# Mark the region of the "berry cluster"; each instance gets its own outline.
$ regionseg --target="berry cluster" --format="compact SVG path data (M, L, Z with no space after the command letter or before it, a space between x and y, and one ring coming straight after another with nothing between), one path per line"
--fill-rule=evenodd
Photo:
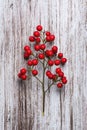
M59 52L58 53L58 48L57 46L53 46L48 49L48 43L51 47L52 44L51 44L55 39L55 35L51 34L51 32L47 31L43 31L43 27L40 25L39 24L36 28L36 31L33 32L33 36L30 36L29 39L30 43L31 41L32 50L31 47L28 45L24 46L24 59L28 60L27 61L27 63L28 69L24 68L22 68L18 74L18 77L23 80L26 80L28 76L29 75L25 73L29 72L27 71L31 72L32 75L42 84L43 88L43 97L49 88L50 90L50 87L56 83L56 84L58 88L62 88L64 84L68 83L67 82L67 79L62 70L60 67L60 65L64 65L67 61L67 60L63 55L63 53ZM40 62L42 64L43 72L43 81L41 81L39 77L37 77L39 73L38 69L37 71L37 66ZM44 83L45 79L45 74L51 81L51 85L50 83L48 87L45 91L45 87ZM51 72L51 68L52 66L56 66L55 73ZM44 113L44 109L43 107L43 111Z
M26 80L27 76L26 74L27 70L24 68L23 67L20 71L20 73L18 73L18 77L22 79L22 80Z

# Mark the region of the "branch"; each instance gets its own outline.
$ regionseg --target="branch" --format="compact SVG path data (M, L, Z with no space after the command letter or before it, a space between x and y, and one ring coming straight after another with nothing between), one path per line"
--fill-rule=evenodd
M45 94L47 92L54 83L53 81L53 83L49 85L47 89L45 90Z
M55 82L51 83L45 91L45 93L49 90L54 83ZM61 79L57 80L54 82L60 81L60 80Z
M37 79L42 85L43 83L39 78L35 76L36 80Z

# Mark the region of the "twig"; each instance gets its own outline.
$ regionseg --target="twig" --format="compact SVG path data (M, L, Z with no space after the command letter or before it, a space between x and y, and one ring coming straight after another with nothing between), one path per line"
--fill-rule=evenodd
M47 92L54 83L53 81L53 83L49 85L47 89L45 90L45 94Z
M62 80L59 80L61 79L57 80L48 86L49 87L45 90L45 94L55 82L60 81Z
M35 76L36 80L37 79L42 85L43 83L39 78Z

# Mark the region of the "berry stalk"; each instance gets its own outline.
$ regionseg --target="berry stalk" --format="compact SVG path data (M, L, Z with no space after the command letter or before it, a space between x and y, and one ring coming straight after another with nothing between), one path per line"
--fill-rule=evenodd
M43 114L44 116L45 106L45 85L44 87L45 83L45 60L43 60L43 82L42 86L43 96Z

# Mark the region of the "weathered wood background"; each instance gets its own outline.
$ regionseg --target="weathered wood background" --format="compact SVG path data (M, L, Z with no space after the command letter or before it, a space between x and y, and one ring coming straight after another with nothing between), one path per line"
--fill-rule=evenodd
M87 0L0 0L0 130L87 130ZM57 87L53 86L46 96L46 100L45 115L43 118L42 113L42 93L41 89L40 84L36 82L36 80L32 78L32 80L25 82L18 82L17 75L18 72L21 67L25 66L25 63L22 57L23 55L23 47L28 41L28 36L32 34L33 31L38 24L42 24L46 30L50 30L52 32L56 35L55 45L58 45L60 51L63 51L64 55L68 58L68 62L64 68L65 73L68 79L68 83L62 91L58 91Z

